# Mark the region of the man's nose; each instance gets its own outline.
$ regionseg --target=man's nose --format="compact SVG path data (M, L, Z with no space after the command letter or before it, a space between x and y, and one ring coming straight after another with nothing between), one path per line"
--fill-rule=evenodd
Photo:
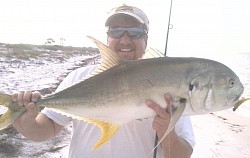
M126 43L124 44L128 43L131 43L131 40L127 32L126 32L121 36L120 41L122 43Z

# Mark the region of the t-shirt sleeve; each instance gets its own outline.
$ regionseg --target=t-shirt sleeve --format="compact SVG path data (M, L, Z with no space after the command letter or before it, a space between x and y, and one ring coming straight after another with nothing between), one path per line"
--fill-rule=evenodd
M181 117L177 123L175 127L175 130L177 134L178 135L182 138L186 140L191 146L193 149L195 144L195 142L196 144L195 139L192 126L191 120L189 116L181 116Z
M71 72L60 84L56 90L56 92L62 91L63 90L68 87L73 86L71 85L75 84L81 80L82 80L93 71L96 67L96 65L91 65L93 66L84 67L77 69ZM63 126L65 126L70 122L72 121L72 118L61 114L48 108L44 108L41 112L42 113L57 123Z

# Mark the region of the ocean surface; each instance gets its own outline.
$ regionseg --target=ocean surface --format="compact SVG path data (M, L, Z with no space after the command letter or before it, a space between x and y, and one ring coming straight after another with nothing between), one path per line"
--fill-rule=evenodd
M41 51L39 57L33 57L27 56L27 58L15 56L11 57L8 55L9 51L2 46L0 49L0 91L6 93L11 94L15 91L32 90L39 90L47 92L54 90L66 75L74 69L91 64L94 64L99 61L99 56L95 54L77 53L65 55L62 50L57 50L53 52L49 51ZM0 150L0 157L9 157L7 156L17 157L36 156L38 150L41 157L64 157L61 151L65 146L66 148L70 138L70 131L66 131L57 139L46 143L41 150L41 144L39 144L28 141L21 136L11 130L10 134L0 134L0 148L9 145L12 149L4 150ZM250 53L237 53L233 54L228 54L208 56L206 55L200 57L216 60L228 66L238 75L244 86L245 90L242 96L245 97L250 97ZM243 104L234 114L245 116L243 117L250 117L250 101ZM0 106L0 114L7 110ZM47 150L49 145L51 150ZM58 140L64 140L62 142Z

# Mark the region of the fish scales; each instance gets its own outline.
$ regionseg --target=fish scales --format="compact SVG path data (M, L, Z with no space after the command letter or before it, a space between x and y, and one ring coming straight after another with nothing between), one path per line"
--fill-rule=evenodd
M45 105L47 108L50 103L54 107L60 108L62 106L66 107L69 106L73 108L84 106L93 109L99 106L103 106L106 107L112 104L112 105L120 107L128 100L133 100L130 102L137 102L139 105L145 102L145 100L150 99L150 93L156 89L161 89L161 96L167 92L171 92L179 96L187 96L188 88L188 83L192 77L192 76L187 77L187 73L184 77L183 75L187 68L188 68L186 63L191 63L190 59L184 58L182 62L181 66L175 62L177 58L160 58L156 60L154 59L149 60L149 59L142 60L138 62L134 61L127 63L123 63L91 78L77 84L54 95L53 94L53 98L49 97L46 100L46 96L41 102L38 102L38 105ZM81 113L84 116L88 116L88 112L85 108L85 112ZM179 84L184 82L185 88L181 88L181 84ZM193 60L192 66L196 64L196 60ZM149 93L145 96L145 91ZM143 94L142 97L137 97L141 95L139 94ZM99 109L95 109L98 110L94 113L98 113ZM54 99L55 100L59 103L55 103ZM80 115L77 113L77 114L73 113L75 115Z

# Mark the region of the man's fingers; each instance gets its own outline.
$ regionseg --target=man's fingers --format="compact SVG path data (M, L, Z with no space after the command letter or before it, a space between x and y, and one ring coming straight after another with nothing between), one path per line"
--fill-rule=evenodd
M165 94L164 97L167 105L167 109L163 108L156 103L152 101L151 100L146 102L147 106L156 112L157 115L154 118L152 125L153 129L157 132L157 135L160 139L163 136L168 128L170 120L171 120L171 107L170 109L168 108L172 106L173 102L173 99L171 95L169 94Z
M41 96L40 92L36 91L32 93L32 96L31 101L35 103L38 101L39 98L40 100Z
M18 98L18 93L14 93L12 96L12 100L15 102L17 102Z
M173 99L171 95L167 93L167 94L164 95L166 101L169 107L173 102Z
M13 101L18 103L19 106L23 106L27 107L28 104L32 102L35 103L37 102L40 97L41 99L41 95L37 90L36 92L26 91L25 92L21 91L17 93L15 93L12 95L12 99ZM33 107L33 104L31 104L30 107Z
M28 106L26 105L31 102L31 100L32 92L30 91L26 91L23 95L23 102L24 106Z
M22 90L20 93L19 91L17 98L17 102L19 106L23 106L24 105L23 98L24 92Z
M171 95L167 93L167 94L164 95L164 97L167 103L167 106L166 111L169 113L171 113L171 107L173 103L173 99Z
M36 103L41 96L42 95L38 92L24 91L26 92L20 91L22 92L15 92L12 96L12 100L18 104L18 106L23 106L25 107L27 111L26 111L25 115L21 115L24 117L27 117L32 119L36 118L39 112L39 108L40 107L36 106Z
M31 102L29 103L28 103L26 107L27 109L27 115L30 117L36 117L39 111L38 105L37 107L35 104L36 103Z
M157 115L159 115L161 118L166 119L167 119L167 111L159 106L159 105L154 102L150 101L147 101L146 103L148 106L149 107L155 111Z

